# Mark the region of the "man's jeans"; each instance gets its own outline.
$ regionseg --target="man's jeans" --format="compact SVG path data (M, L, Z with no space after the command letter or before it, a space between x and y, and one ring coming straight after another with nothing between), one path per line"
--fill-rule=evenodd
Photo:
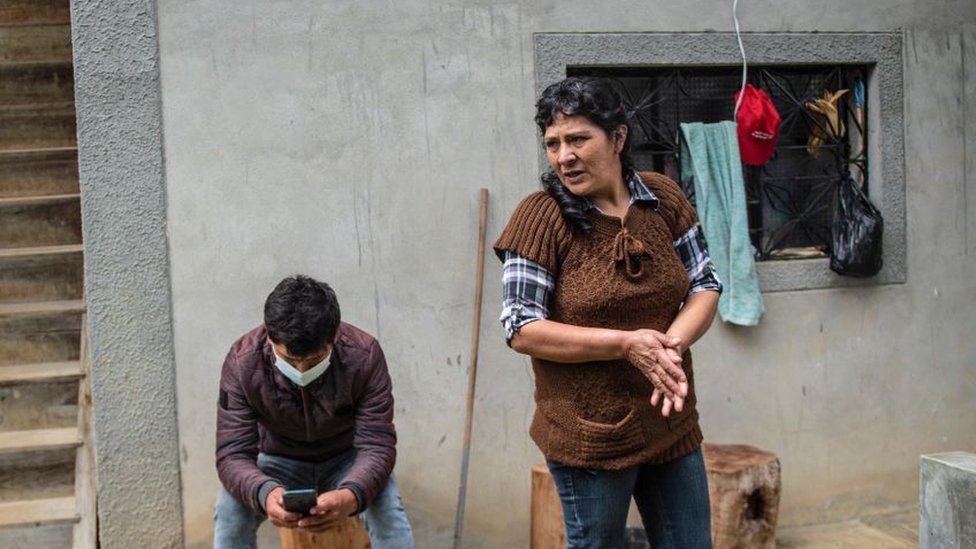
M392 473L385 487L371 504L359 515L365 523L373 549L413 549L412 533L393 474ZM299 488L314 487L320 492L334 489L352 462L354 451L329 461L316 463L299 461L273 455L259 454L257 464L261 470L288 488ZM250 510L221 486L215 508L215 549L256 549L256 531L267 516Z
M692 549L711 548L709 494L701 448L667 463L639 465L617 471L598 470L570 467L551 461L547 462L560 498L566 527L567 548L604 549L618 549L624 547L627 514L632 496L636 502L651 546L655 549Z

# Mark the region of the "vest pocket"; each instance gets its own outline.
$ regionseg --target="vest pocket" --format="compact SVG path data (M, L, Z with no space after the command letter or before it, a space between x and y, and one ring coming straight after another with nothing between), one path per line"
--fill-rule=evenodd
M634 409L630 409L627 415L617 423L612 424L598 423L580 418L576 418L580 428L580 447L583 459L610 459L627 455L646 447L646 443L639 416Z

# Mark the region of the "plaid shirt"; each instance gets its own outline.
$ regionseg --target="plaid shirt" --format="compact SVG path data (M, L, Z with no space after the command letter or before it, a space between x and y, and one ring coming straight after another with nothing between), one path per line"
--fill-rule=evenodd
M503 274L503 308L500 319L506 333L506 340L510 342L513 335L524 325L534 321L549 318L548 304L555 287L555 277L547 270L536 262L507 250L504 255ZM722 292L722 287L708 253L701 226L697 223L672 244L688 275L690 283L688 295L707 290ZM655 209L659 206L659 200L634 171L630 173L627 181L631 196L630 204L641 201L650 202ZM584 208L588 211L597 207L584 196Z

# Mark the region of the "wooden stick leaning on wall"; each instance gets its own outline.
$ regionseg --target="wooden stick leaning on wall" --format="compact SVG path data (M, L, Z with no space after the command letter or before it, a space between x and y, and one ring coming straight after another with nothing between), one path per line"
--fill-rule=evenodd
M469 460L474 398L477 369L483 289L485 244L487 226L489 191L485 188L481 188L479 195L479 227L475 293L470 353L470 367L468 373L468 382L463 446L457 510L455 522L453 549L460 549L463 527L467 477Z

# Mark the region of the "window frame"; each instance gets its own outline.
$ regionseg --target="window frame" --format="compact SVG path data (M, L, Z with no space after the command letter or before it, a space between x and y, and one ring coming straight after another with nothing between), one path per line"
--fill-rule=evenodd
M903 42L901 33L743 33L742 38L748 62L762 65L853 64L869 66L865 131L868 136L868 186L870 198L884 215L883 255L884 267L874 278L841 277L829 270L829 258L781 260L757 262L757 270L761 292L772 292L905 283L907 278L907 247L905 210ZM711 33L539 33L534 36L537 98L545 87L566 77L568 67L629 67L742 65L734 32ZM546 168L545 153L539 145L540 166Z

